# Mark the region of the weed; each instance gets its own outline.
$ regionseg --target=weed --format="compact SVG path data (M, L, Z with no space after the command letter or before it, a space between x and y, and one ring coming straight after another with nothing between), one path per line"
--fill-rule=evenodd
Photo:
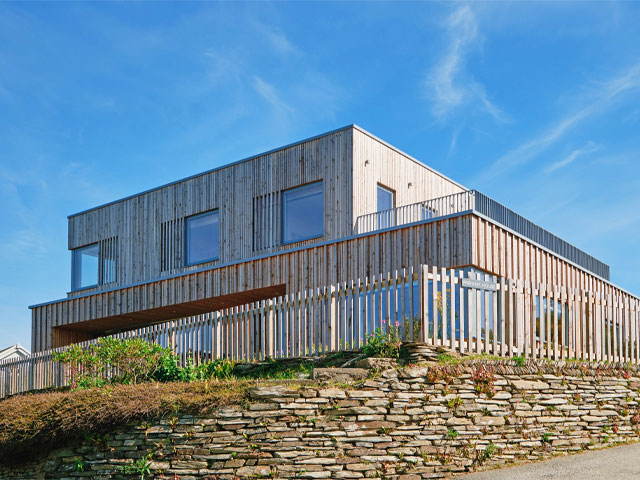
M517 356L512 359L516 366L521 367L523 367L524 366L526 361L524 356L520 355L522 356Z
M447 401L447 405L450 411L454 413L456 412L458 408L462 405L463 402L461 397L460 396L456 396L456 397L448 399Z
M476 392L480 394L485 393L488 397L492 397L496 392L494 382L495 384L495 377L492 369L483 365L477 365L471 376L471 379L474 384Z
M130 464L123 465L119 467L121 473L127 475L140 475L140 479L144 480L146 475L150 475L151 457L151 453L145 457L138 460Z

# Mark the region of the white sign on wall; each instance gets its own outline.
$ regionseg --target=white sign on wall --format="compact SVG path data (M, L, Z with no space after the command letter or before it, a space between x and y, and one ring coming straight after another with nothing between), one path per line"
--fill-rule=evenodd
M464 287L478 289L493 291L497 291L497 286L495 283L486 281L463 278L461 281L461 286Z

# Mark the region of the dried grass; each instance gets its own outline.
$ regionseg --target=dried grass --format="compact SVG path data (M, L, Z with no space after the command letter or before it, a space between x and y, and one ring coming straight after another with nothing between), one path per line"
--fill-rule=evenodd
M161 383L130 385L121 385L83 390L19 395L0 401L0 463L18 463L43 453L54 447L61 447L73 440L83 437L84 432L96 433L118 425L180 414L203 414L223 406L242 402L247 396L249 388L257 384L256 380L234 380L230 381L210 381L187 383Z

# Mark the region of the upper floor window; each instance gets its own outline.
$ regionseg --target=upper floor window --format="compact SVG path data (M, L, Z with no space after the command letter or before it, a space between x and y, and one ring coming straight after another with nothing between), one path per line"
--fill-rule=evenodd
M72 290L77 290L94 287L100 285L106 285L117 281L117 270L118 238L114 236L102 239L95 243L72 250Z
M99 279L99 254L100 250L98 242L72 251L72 290L76 290L86 288L97 286Z
M324 203L323 184L322 181L310 184L284 191L282 197L282 243L285 244L320 237L324 235Z
M219 259L219 210L215 210L186 218L186 262L187 266Z
M377 190L377 210L378 212L386 210L390 210L395 208L395 193L394 191L383 186L378 183Z
M377 227L380 229L392 227L396 225L395 218L395 195L394 191L378 184L377 189L377 212L381 212L383 213L378 213L377 218L378 223Z

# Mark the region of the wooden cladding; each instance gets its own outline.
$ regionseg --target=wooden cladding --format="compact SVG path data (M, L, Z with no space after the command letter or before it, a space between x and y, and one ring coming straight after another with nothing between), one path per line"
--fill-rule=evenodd
M118 247L118 237L114 236L109 238L103 239L98 242L99 246L99 252L98 275L100 285L110 285L116 283L118 278L118 261L120 257Z
M404 205L426 199L463 191L463 188L355 126L351 126L334 132L260 155L69 217L69 248L87 245L106 237L118 236L122 255L119 263L118 286L151 281L170 274L192 271L193 267L185 266L182 218L217 209L220 213L220 245L219 260L210 262L204 266L241 261L257 254L270 254L296 247L353 236L355 217L376 211L376 193L378 182L396 191L396 205ZM323 181L324 219L322 237L284 245L281 239L281 192L318 181ZM104 289L96 286L95 292ZM81 294L73 291L70 296Z
M280 244L281 221L281 192L271 192L267 194L253 198L253 250L257 253L261 253L270 249Z
M201 301L226 295L284 284L287 292L295 292L369 275L374 272L386 271L417 266L422 263L450 266L467 265L471 263L471 216L467 215L423 224L308 246L287 252L157 280L103 292L99 292L33 307L32 351L40 351L52 347L52 327L72 327L82 322L105 318L104 330L110 329L108 318L118 318L112 327L127 328L121 323L123 318L132 317L130 324L134 324L133 317L149 314L148 323L189 315L190 304L194 313L201 313ZM181 309L172 308L179 304Z
M154 280L171 273L192 271L195 267L185 266L183 257L184 246L182 219L211 210L219 210L220 230L219 259L197 267L240 261L256 255L255 245L263 255L313 242L304 241L282 247L268 224L277 218L278 192L322 179L324 186L324 241L352 235L351 194L352 129L349 128L262 155L70 217L69 222L69 248L95 243L103 237L118 236L122 255L119 264L118 284L123 285ZM267 209L258 215L258 227L264 229L258 238L254 237L254 198Z
M173 273L178 269L183 268L185 263L184 256L185 249L184 238L184 218L177 218L163 222L160 226L160 271L163 273Z
M372 273L367 276L263 299L236 306L116 334L115 338L139 338L174 349L182 366L191 361L196 365L219 358L247 361L306 356L361 348L375 331L394 335L400 339L444 346L462 353L492 354L507 357L543 358L559 360L575 359L640 364L640 299L620 293L595 292L498 277L469 270L458 270L419 265L383 273ZM44 351L25 359L0 362L0 397L25 391L68 384L69 377L53 359L52 351ZM96 342L91 340L83 342L83 348ZM79 336L76 341L87 340Z

